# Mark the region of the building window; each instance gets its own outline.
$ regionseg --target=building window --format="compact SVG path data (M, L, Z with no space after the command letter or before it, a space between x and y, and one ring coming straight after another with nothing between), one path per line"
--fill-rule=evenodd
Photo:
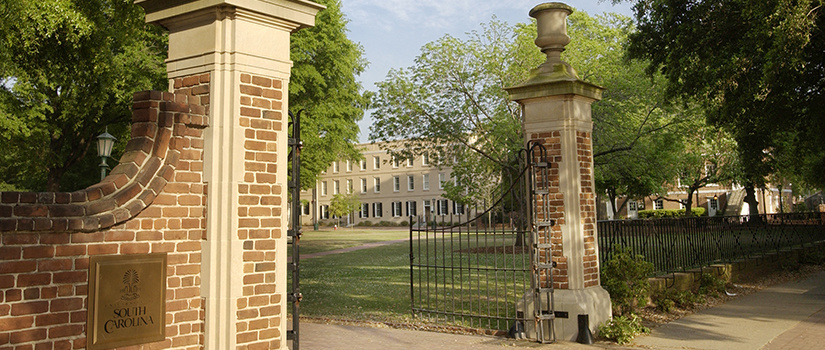
M654 205L654 209L664 209L663 203L664 203L663 199L658 199L653 203Z
M398 161L397 157L393 156L392 161L392 167L394 168L398 168L399 166L399 159Z
M414 180L414 175L408 175L408 191L412 191L415 189Z
M406 162L407 163L407 167L413 167L414 165L414 159L412 158L408 158Z
M319 215L321 219L329 219L329 205L321 205L319 208Z
M340 185L339 180L334 180L333 183L333 195L336 195L340 193Z
M360 179L361 187L361 193L366 193L367 191L367 180L366 178L362 178Z
M393 217L400 217L402 214L402 202L398 201L394 202L392 202L392 213Z
M429 166L430 164L429 156L428 153L424 153L422 156L422 165L425 166Z
M374 177L374 191L375 193L379 193L381 189L381 182L379 177Z
M372 203L373 211L373 217L379 218L382 217L382 203L380 202L374 202L376 203Z
M360 218L369 218L369 205L366 203L362 203L361 208L361 210L359 214Z
M327 181L322 181L321 184L320 193L321 191L321 196L327 196Z
M398 176L393 176L393 191L395 192L399 192L400 190L400 177Z
M347 190L347 194L352 194L353 192L353 181L352 179L348 179L346 180Z
M447 199L441 199L437 201L437 215L447 215L448 213L449 206L448 201Z
M714 199L714 197L710 197L712 198L709 198L709 207L714 210L717 210L718 208L718 199Z
M464 214L464 205L460 203L456 202L453 202L453 213L456 214L460 215Z
M446 174L444 173L439 173L438 175L439 185L439 189L443 189L444 188L444 184L446 181Z
M350 160L346 160L346 170L347 172L351 172L353 168L352 162Z
M366 165L366 159L361 159L359 162L360 169L361 171L365 171L367 166Z
M333 169L333 173L338 173L339 171L339 163L336 161L334 161L332 165Z
M628 200L628 210L631 211L635 211L637 210L637 206L635 201L631 200Z
M431 203L431 200L424 200L423 203L423 207L425 215L428 213L431 213L433 210Z
M380 158L379 156L375 156L374 155L373 160L374 169L380 169Z
M429 174L423 174L422 179L422 189L425 190L429 190Z
M406 204L406 216L410 217L411 216L416 216L417 214L417 202L415 201L407 201Z
M310 203L303 203L301 207L302 207L302 215L310 215Z

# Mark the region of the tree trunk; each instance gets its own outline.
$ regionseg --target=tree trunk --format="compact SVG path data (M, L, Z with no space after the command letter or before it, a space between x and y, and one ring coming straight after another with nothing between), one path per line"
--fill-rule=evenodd
M752 183L748 183L745 187L746 194L744 200L744 202L748 203L749 207L749 221L759 220L758 200L755 194L755 188Z
M693 215L692 210L693 198L693 194L696 190L696 189L692 187L688 187L687 192L687 198L684 203L685 205L685 212L684 216L687 217L692 217Z
M45 192L60 192L60 181L64 172L62 169L50 168L47 175L47 182Z
M783 199L783 186L781 183L778 187L779 197L779 210L780 214L784 214Z

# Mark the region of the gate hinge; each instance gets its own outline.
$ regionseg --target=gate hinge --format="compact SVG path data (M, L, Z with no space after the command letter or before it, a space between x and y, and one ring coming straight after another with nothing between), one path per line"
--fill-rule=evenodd
M302 235L302 230L297 230L297 232L293 229L288 229L287 234L288 232L288 237L296 237L300 239Z
M301 149L303 145L303 142L301 141L297 141L296 138L289 138L288 141L288 145L291 146L295 146L297 145L299 149Z
M295 302L299 303L301 302L303 298L302 293L298 292L299 293L292 293L288 294L288 301L291 302Z

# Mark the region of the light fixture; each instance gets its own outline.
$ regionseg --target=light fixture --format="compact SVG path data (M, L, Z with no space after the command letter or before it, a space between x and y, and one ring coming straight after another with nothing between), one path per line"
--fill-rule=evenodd
M104 133L97 136L98 156L101 157L101 164L99 165L101 169L101 181L105 178L106 174L106 170L108 166L106 159L110 157L113 146L116 139L114 136L108 133L108 129L107 127Z

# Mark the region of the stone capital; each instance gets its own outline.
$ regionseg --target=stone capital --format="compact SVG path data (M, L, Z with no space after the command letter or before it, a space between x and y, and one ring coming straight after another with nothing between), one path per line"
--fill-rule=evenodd
M286 20L294 24L294 30L313 26L317 12L325 8L325 6L306 0L135 0L135 4L144 8L146 15L146 22L158 24L168 28L174 25L176 17L187 15L221 7L231 7L242 9L272 17Z

